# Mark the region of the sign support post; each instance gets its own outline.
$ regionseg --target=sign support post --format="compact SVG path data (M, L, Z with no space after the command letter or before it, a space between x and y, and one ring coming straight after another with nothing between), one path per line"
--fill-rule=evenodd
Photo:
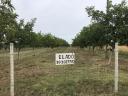
M10 96L14 96L14 44L12 43L10 43Z
M118 80L119 76L117 75L119 75L118 68L118 42L116 42L115 45L115 93L118 93Z

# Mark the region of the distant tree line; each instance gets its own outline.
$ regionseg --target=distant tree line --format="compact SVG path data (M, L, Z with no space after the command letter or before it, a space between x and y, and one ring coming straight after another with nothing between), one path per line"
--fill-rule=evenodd
M88 7L86 9L87 12L89 17L91 17L91 19L92 23L90 25L83 27L83 28L76 36L73 40L72 46L79 46L83 48L84 47L90 47L94 49L97 47L103 48L105 45L106 47L111 46L113 50L115 42L119 42L120 45L127 45L128 47L128 8L127 4L125 0L124 0L119 4L117 4L113 5L111 1L109 1L106 10L107 8L106 12L98 10L96 10L94 6Z
M34 47L32 48L37 47L52 47L50 48L58 47L69 46L68 42L60 38L56 37L51 34L44 34L41 32L35 33L37 32L33 32L33 27L36 20L37 19L32 19L31 21L26 23L25 25L24 20L20 20L19 24L18 25L20 26L17 26L18 30L15 35L16 36L16 40L12 40L14 41L18 41L16 45L21 48L24 47Z
M0 49L3 45L6 48L9 44L11 42L15 43L16 47L20 49L24 47L34 47L32 48L39 47L50 47L52 48L62 46L69 46L68 42L60 38L56 37L51 34L43 34L40 32L34 32L33 29L34 25L36 21L36 18L32 19L28 22L24 21L24 19L20 20L17 20L18 16L14 11L15 9L11 3L11 0L0 0Z

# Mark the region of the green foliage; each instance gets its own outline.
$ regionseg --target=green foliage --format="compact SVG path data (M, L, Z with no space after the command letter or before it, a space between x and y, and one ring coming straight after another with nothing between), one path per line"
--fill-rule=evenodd
M24 47L53 47L51 48L55 47L64 46L69 46L69 44L64 40L56 37L50 34L47 34L43 35L40 33L34 32L33 29L34 25L36 21L36 18L32 19L31 20L31 21L25 23L24 19L23 19L19 21L16 20L17 16L16 12L15 14L14 12L14 8L12 4L11 5L11 0L0 0L0 49L4 43L5 44L7 45L11 42L14 42L16 46L16 48L19 48L19 50Z
M41 45L42 43L42 46L47 47L51 47L52 48L61 46L61 47L65 46L69 46L68 42L67 42L64 40L56 37L50 34L44 34L46 35L42 35L41 43L42 41Z
M94 47L97 46L101 47L110 45L111 46L114 48L113 46L114 42L116 42L118 41L120 45L128 45L128 7L126 2L125 0L118 4L112 5L112 2L107 2L107 9L106 14L104 11L96 10L94 6L88 7L86 9L87 12L89 17L91 17L92 21L92 24L88 25L90 26L84 27L81 31L75 38L72 45L74 46L78 46L85 47L90 46Z
M0 42L2 42L4 38L4 36L3 38L4 34L8 37L5 39L9 39L7 40L12 41L14 38L16 30L16 19L17 15L13 12L14 8L12 5L10 0L0 0L1 4L0 2Z
M78 36L74 39L73 44L73 46L87 47L88 46L95 46L93 47L100 46L100 47L104 46L106 39L105 37L104 39L105 35L104 32L105 34L104 26L100 24L96 23L94 24L93 24L87 27L84 27L81 31L79 35L76 35Z
M18 30L16 34L16 39L18 42L17 47L19 46L20 48L25 47L34 47L32 48L39 47L50 47L52 48L62 46L69 46L68 42L67 42L64 40L56 37L51 34L41 34L41 32L39 33L33 32L33 29L34 23L36 19L32 19L31 21L26 23L27 24L24 24L24 20L21 20L18 25Z

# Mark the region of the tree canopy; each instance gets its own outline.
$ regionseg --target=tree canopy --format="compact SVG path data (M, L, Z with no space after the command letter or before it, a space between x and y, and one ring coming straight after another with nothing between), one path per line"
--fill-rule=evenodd
M88 26L84 27L83 28L79 34L77 34L77 35L73 41L72 45L75 46L87 47L88 46L96 47L97 46L101 47L109 45L113 47L114 48L113 44L116 42L119 42L120 45L128 45L128 8L127 4L125 0L123 0L121 3L112 5L112 2L108 1L109 6L107 6L107 10L106 12L98 10L96 10L94 6L87 7L86 10L88 14L89 18L90 16L91 18L92 23Z
M51 34L43 34L39 32L34 32L34 30L33 30L36 20L36 18L34 18L27 22L23 19L19 20L17 20L18 15L15 13L15 9L11 2L11 0L0 0L0 46L1 48L3 44L7 44L6 45L10 43L11 42L15 43L17 45L15 46L20 48L27 47L53 47L51 48L55 47L64 46L69 46L68 42L60 38L56 37Z

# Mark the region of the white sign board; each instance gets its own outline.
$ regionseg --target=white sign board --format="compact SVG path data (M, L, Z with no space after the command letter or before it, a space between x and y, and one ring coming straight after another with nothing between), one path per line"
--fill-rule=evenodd
M55 65L63 65L74 64L75 62L75 53L58 53L57 52L56 56L55 60L56 59L55 63L57 64Z

